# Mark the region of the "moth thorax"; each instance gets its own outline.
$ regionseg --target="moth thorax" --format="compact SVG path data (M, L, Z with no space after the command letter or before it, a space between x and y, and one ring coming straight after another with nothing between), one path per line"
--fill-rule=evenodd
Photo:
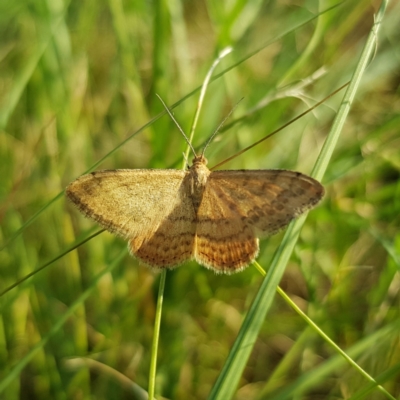
M190 189L190 194L196 212L202 200L204 191L207 183L208 178L211 172L209 170L206 166L207 160L202 156L196 156L193 161L193 164L190 169L189 181Z
M211 172L210 171L206 166L207 160L203 157L205 156L200 156L198 157L197 157L193 160L193 164L191 168L191 172L193 183L194 189L195 191L205 187L206 184L209 176Z

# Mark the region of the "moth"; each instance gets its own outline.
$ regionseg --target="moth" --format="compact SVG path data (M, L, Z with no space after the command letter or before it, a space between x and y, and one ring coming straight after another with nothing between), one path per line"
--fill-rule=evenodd
M299 172L284 170L225 170L209 171L203 149L202 155L195 155L191 166L187 171L168 169L122 169L97 171L80 177L68 185L65 196L86 216L94 220L107 230L127 240L130 253L141 262L155 269L173 268L191 259L218 273L230 273L241 271L257 257L259 250L259 239L275 234L286 226L295 218L316 206L324 196L324 188L318 181Z

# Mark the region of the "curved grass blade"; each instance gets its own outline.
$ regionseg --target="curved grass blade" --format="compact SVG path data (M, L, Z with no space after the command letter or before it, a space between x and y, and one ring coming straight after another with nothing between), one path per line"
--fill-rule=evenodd
M16 282L2 291L0 293L0 297L1 297L14 288L18 286L33 276L37 273L44 269L71 251L79 247L83 244L105 231L105 229L101 229L82 240L80 240L72 245L64 251L49 261L37 268L27 275L20 279Z
M339 354L332 357L324 363L301 376L292 383L286 386L274 394L269 393L268 395L262 396L259 399L277 400L292 399L296 396L304 395L305 391L308 390L317 385L331 373L344 365L345 361L342 356ZM385 338L398 328L398 323L394 323L384 327L359 342L347 350L348 355L354 358L360 356L377 343ZM393 376L394 370L387 372L375 380L382 384L386 378L387 379ZM376 389L376 383L368 383L365 388L369 390ZM394 397L387 393L387 398L394 400Z
M363 369L345 352L328 336L320 329L318 325L305 314L291 299L278 285L277 292L290 307L308 324L311 329L324 339L324 341L334 348L335 351L354 368L358 370L360 374L364 376L369 382L369 386L371 390L377 388L389 398L395 400L383 387L379 385L378 381L373 378L368 372ZM254 263L256 267L264 277L266 273L256 261ZM257 398L261 399L264 397L261 395ZM311 376L315 376L312 373Z
M209 396L209 400L227 400L233 397L250 354L257 339L258 334L274 298L276 290L298 238L300 230L306 219L305 214L289 226L280 246L277 250L267 275L262 284L248 312L229 355L221 372ZM321 180L326 170L333 152L335 148L344 123L366 67L374 52L379 28L387 5L387 1L383 1L380 8L361 55L332 127L319 156L311 175L316 179Z

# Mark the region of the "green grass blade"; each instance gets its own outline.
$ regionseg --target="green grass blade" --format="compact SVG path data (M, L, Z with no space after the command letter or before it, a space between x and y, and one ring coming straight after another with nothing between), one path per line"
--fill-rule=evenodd
M160 273L160 280L158 294L154 327L153 333L153 337L150 368L149 375L149 387L148 391L149 395L149 399L154 399L155 389L157 365L157 358L159 342L160 332L161 319L162 315L162 309L164 294L167 271L165 270Z
M392 399L390 400L395 400L383 387L379 385L377 381L366 371L360 367L357 363L332 340L327 336L325 332L320 329L318 325L313 322L290 298L279 286L277 290L280 295L290 307L292 307L296 312L318 335L322 337L324 341L334 348L335 351L355 369L369 382L370 388L376 388L386 395L386 397ZM314 376L313 374L310 375Z
M338 139L355 96L365 70L368 64L371 60L375 52L378 38L378 32L387 6L388 0L383 0L379 11L375 18L375 22L372 27L356 68L339 109L330 132L322 149L312 173L313 177L319 180L321 180L326 170L337 143Z
M267 275L262 284L248 312L233 346L222 370L209 396L209 400L226 400L232 398L236 390L238 383L257 338L260 329L274 298L276 289L281 279L288 261L296 243L300 230L306 219L306 215L304 215L290 225L274 257ZM325 142L312 174L315 178L321 180L326 170L353 100L366 67L374 52L379 28L387 5L387 1L383 1L372 28L350 83L333 124L332 128Z
M384 383L388 381L392 378L393 379L399 376L400 370L400 363L397 363L397 364L380 374L376 377L376 381L383 384ZM348 399L351 400L356 400L365 399L367 395L369 395L373 389L374 391L376 386L371 383L367 385L361 390L353 396ZM393 398L394 400L394 397L390 397Z
M346 362L342 356L339 353L319 366L304 374L303 374L291 384L285 387L274 394L269 394L264 397L260 397L260 399L277 400L292 399L294 395L299 395L316 385L336 370ZM358 342L347 351L348 355L353 358L360 356L368 350L372 346L388 337L392 332L398 329L398 323L394 323L378 330L366 338ZM369 383L364 387L369 388L376 388L376 384ZM376 380L383 383L383 377L387 378L386 374L380 379ZM394 399L390 395L386 398ZM394 372L391 371L388 375Z
M105 231L106 230L102 229L97 231L93 234L91 234L84 239L77 242L73 244L64 251L42 265L33 270L33 271L17 281L13 284L7 287L7 288L0 292L0 298L14 288L22 284L30 278L32 277L61 258L65 256L65 255L81 246L83 244ZM0 307L1 312L2 307Z
M334 348L335 351L340 355L354 368L370 382L368 387L370 391L371 390L376 388L386 395L387 398L394 399L383 387L379 385L378 381L373 378L368 372L363 369L345 352L326 334L323 330L298 307L284 291L278 286L277 288L277 292L290 307L307 323L312 330L322 337L324 341ZM256 261L255 266L260 272L264 277L266 274L262 268ZM268 386L262 391L269 395L268 392ZM263 393L260 393L258 399L263 399ZM391 377L393 375L388 374L387 377ZM314 373L310 375L314 378ZM304 335L305 337L309 335Z

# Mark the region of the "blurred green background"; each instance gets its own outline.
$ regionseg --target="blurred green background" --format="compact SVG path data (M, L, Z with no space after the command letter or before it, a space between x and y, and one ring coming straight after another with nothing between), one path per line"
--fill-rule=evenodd
M95 223L82 217L61 195L50 204L66 185L110 153L96 168L181 168L185 141L167 115L134 134L163 110L156 93L170 106L200 86L210 65L223 46L233 46L235 50L218 65L217 72L233 67L209 86L194 142L198 148L239 100L244 97L229 121L229 128L218 134L206 152L210 167L256 141L313 105L350 79L371 26L380 1L347 1L316 18L317 14L337 3L333 1L147 1L2 1L0 5L0 248L1 291L98 229ZM280 287L344 350L371 341L356 362L375 378L387 372L382 384L394 397L400 394L399 292L400 288L400 183L400 97L400 3L393 1L381 27L375 58L367 70L323 182L327 192L323 203L310 213ZM136 399L132 382L147 389L152 336L159 276L139 264L128 255L95 285L93 278L114 261L127 244L105 232L60 259L1 297L0 346L0 399ZM205 400L219 374L262 278L253 266L234 276L217 275L193 262L167 273L157 372L157 398ZM297 398L312 399L386 398L376 390L363 394L368 382L349 364L328 364L335 351L317 335L277 296L243 374L235 399L280 398L283 389L293 385ZM343 96L343 91L277 135L225 165L224 169L286 168L310 173ZM189 132L198 96L196 92L173 110L184 131ZM262 242L258 261L266 270L281 239L282 233ZM94 290L58 328L56 324L82 292L92 286ZM325 368L305 390L299 383ZM132 139L112 153L117 146L132 134ZM45 345L39 342L57 327ZM35 348L26 366L22 360ZM24 226L44 206L44 211Z

